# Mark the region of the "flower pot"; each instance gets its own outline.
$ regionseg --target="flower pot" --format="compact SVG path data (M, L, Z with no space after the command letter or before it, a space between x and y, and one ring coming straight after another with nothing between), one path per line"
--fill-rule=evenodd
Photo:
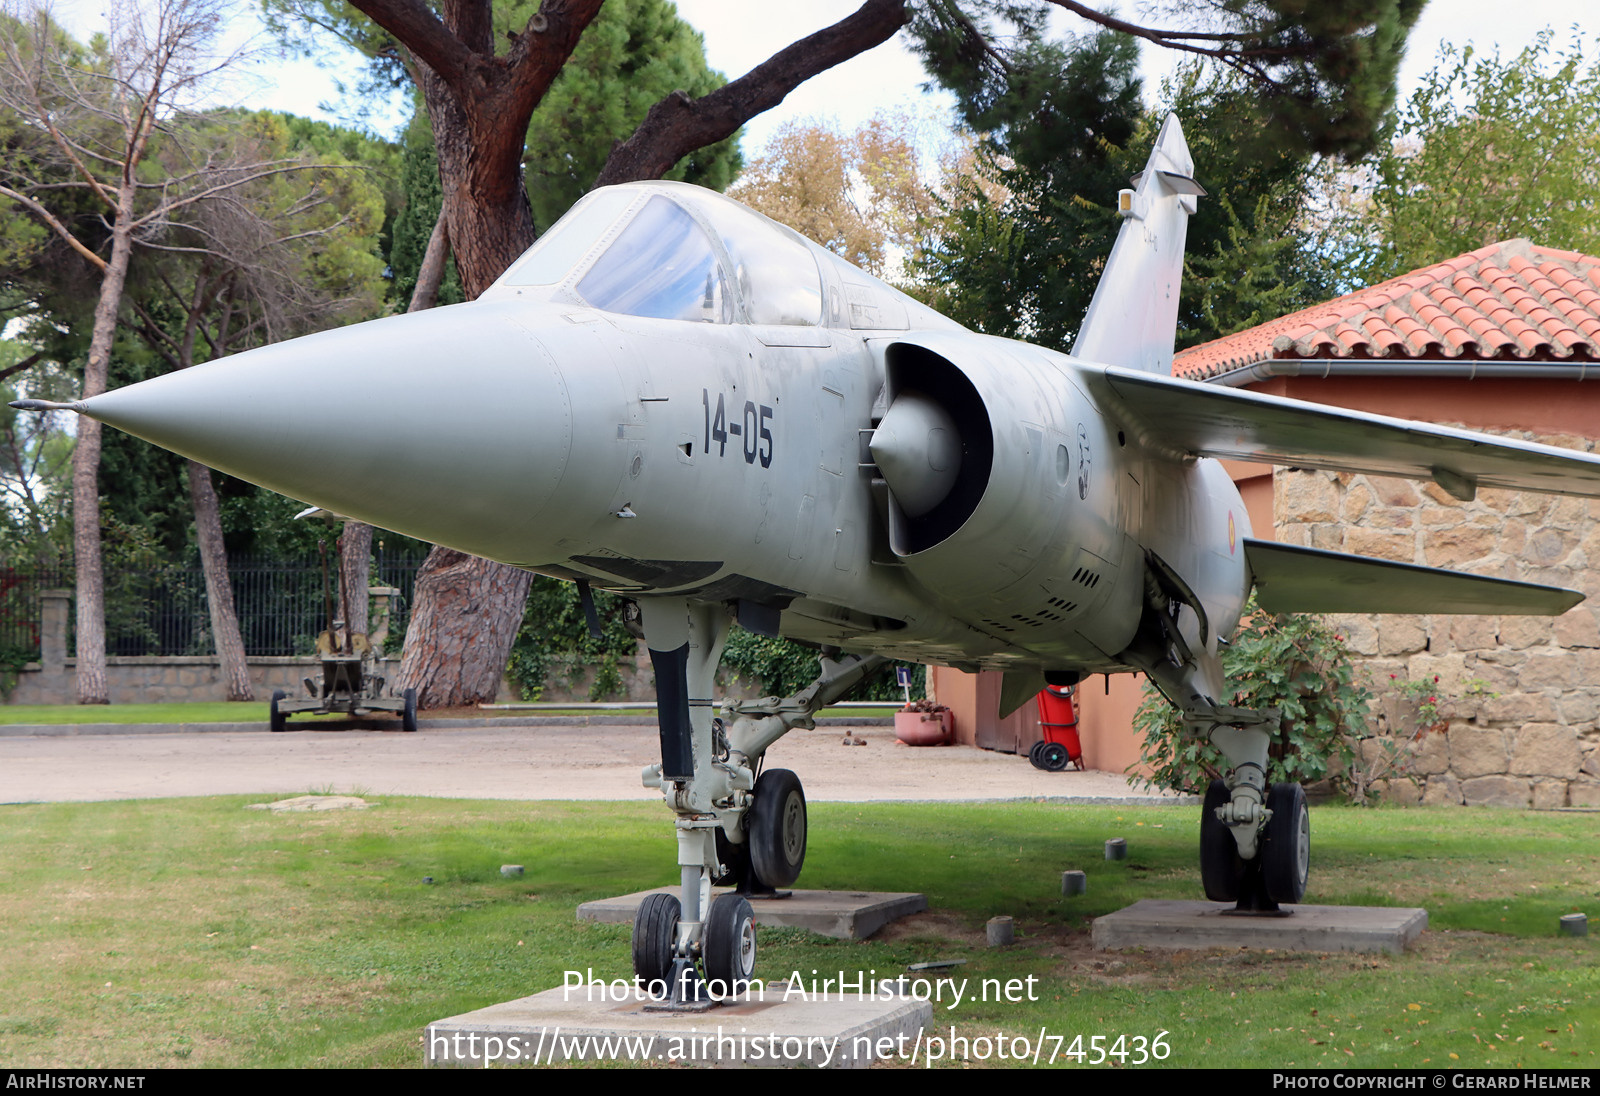
M948 745L953 739L953 713L947 708L932 712L902 711L895 714L896 737L903 743L914 746L929 746Z

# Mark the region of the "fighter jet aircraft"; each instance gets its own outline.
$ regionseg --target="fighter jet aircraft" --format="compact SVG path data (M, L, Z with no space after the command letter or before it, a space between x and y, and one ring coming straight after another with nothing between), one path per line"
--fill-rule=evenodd
M1309 867L1309 818L1299 785L1265 783L1267 747L1277 714L1230 708L1217 648L1235 629L1252 588L1268 611L1562 613L1580 593L1253 540L1244 504L1216 457L1425 479L1466 500L1482 485L1600 497L1600 457L1175 379L1170 374L1186 223L1202 194L1177 119L1167 119L1144 170L1118 198L1123 225L1071 355L968 331L783 227L716 193L674 183L636 183L591 192L476 301L312 335L83 400L71 408L241 478L365 522L636 600L657 680L661 760L643 773L675 817L682 893L648 899L633 926L633 965L646 982L684 987L697 967L724 985L751 976L756 950L749 893L792 885L806 854L805 794L794 772L762 768L766 749L888 658L1005 671L1004 706L1012 710L1047 683L1069 684L1090 673L1144 672L1182 713L1188 731L1216 742L1233 768L1205 797L1200 868L1207 896L1259 909L1302 899ZM712 677L731 623L821 646L822 677L800 694L713 711ZM322 413L305 392L359 392L365 414ZM745 892L712 896L724 878Z

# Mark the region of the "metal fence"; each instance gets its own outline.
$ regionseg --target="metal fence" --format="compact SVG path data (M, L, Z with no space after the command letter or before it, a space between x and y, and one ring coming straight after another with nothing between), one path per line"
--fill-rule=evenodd
M41 611L39 591L65 584L70 585L71 573L55 567L22 565L18 566L0 566L0 669L13 663L37 660L39 656Z
M154 574L108 574L105 580L107 648L108 655L206 655L214 652L203 570L198 567L169 566ZM230 558L230 581L246 655L306 655L314 652L315 637L328 625L321 561L290 561ZM72 568L0 567L0 657L39 658L40 590L73 587ZM370 584L397 588L401 593L391 604L390 636L404 635L416 574L423 558L376 555L372 565ZM336 587L336 568L330 558L329 586Z

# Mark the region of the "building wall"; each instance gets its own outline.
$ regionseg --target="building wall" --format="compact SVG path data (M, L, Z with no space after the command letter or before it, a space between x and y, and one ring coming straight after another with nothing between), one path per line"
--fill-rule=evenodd
M1330 616L1329 621L1346 636L1375 696L1378 727L1405 747L1422 788L1394 782L1387 794L1402 801L1546 807L1600 806L1600 627L1590 602L1558 618L1519 616ZM1600 501L1485 489L1473 503L1460 503L1433 485L1373 477L1285 471L1278 473L1279 537L1286 542L1492 576L1577 588L1592 597L1600 592L1600 578L1587 562L1600 559ZM1397 682L1420 681L1441 704L1436 727L1416 727L1415 705L1396 691Z
M1422 787L1393 782L1387 794L1400 801L1522 807L1600 806L1600 620L1593 599L1556 618L1516 616L1336 616L1328 618L1346 635L1376 696L1374 711L1380 729L1405 749ZM1435 485L1381 477L1280 470L1275 475L1275 522L1279 539L1292 543L1581 590L1592 599L1600 592L1600 501L1484 488L1470 504L1453 499ZM1591 452L1600 428L1600 383L1562 381L1490 382L1356 378L1322 380L1277 380L1264 390L1371 411L1430 419ZM1416 705L1397 693L1394 684L1409 680L1436 687L1442 716L1433 727L1417 727Z

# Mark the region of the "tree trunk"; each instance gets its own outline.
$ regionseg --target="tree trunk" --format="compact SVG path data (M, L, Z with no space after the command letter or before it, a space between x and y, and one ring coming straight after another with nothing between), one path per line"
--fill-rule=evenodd
M498 691L511 645L500 637L515 636L533 577L530 572L477 558L450 549L435 547L419 571L399 679L399 688L416 687L419 707L432 708L455 706L492 700Z
M189 459L186 468L206 586L213 641L219 659L227 701L252 701L253 697L248 665L232 594L217 498L208 468Z
M419 705L424 709L493 701L522 618L532 575L520 569L435 546L417 576L397 688L417 688ZM466 297L474 299L536 240L531 211L514 165L518 163L528 120L513 126L483 115L483 106L474 102L465 110L437 75L424 66L421 72L430 116L434 121L443 199L441 214Z
M419 268L412 298L408 306L407 312L415 312L435 306L450 252L447 216L442 206Z
M76 585L76 697L79 704L109 704L107 676L103 561L99 515L98 470L101 452L101 423L80 415L73 457L73 502ZM110 353L132 248L131 221L134 188L130 180L119 194L120 213L113 227L111 256L104 270L85 370L81 398L86 399L106 391Z
M373 527L357 521L347 521L339 539L340 583L342 605L349 634L365 634L369 631L369 613L370 561Z

